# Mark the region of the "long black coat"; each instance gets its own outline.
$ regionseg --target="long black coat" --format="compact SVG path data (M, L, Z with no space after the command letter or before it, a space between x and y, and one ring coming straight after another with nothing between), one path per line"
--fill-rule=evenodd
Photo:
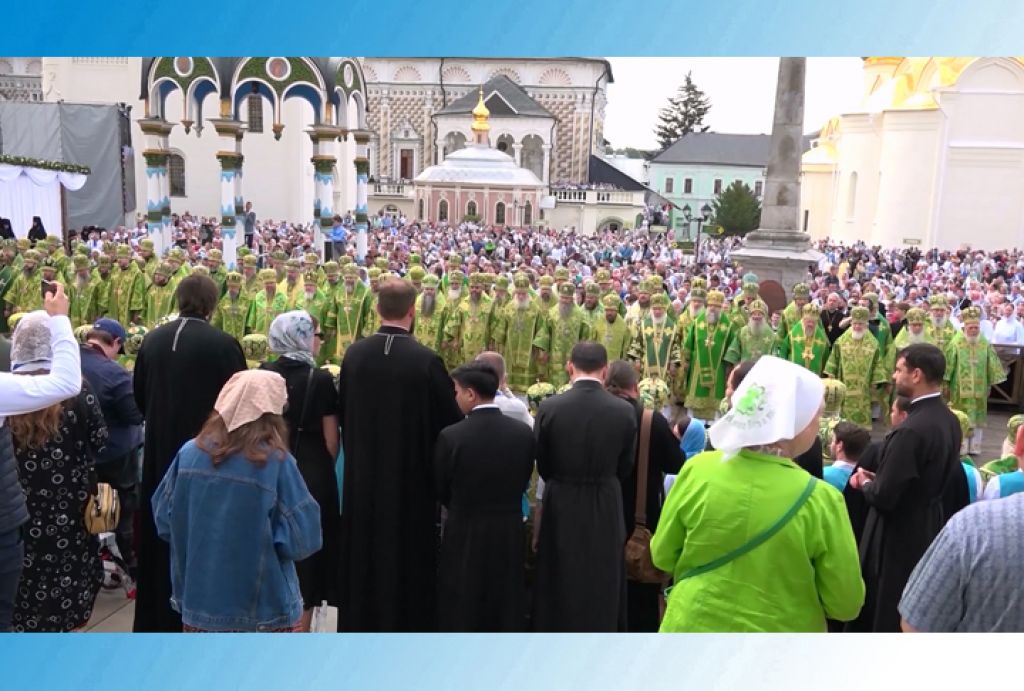
M183 444L196 436L209 415L224 384L237 372L247 368L241 346L234 338L197 317L184 316L156 329L146 336L136 361L133 386L136 402L146 421L143 472L141 491L139 553L139 573L134 625L135 632L181 632L181 616L171 609L169 602L171 596L169 546L158 537L153 519L151 500L168 467Z
M567 392L543 401L535 421L538 471L545 481L542 519L539 538L534 606L534 627L539 631L590 632L615 632L625 628L625 580L623 550L626 537L620 480L629 476L633 466L637 426L635 410L630 404L605 391L598 381L579 381Z
M435 455L435 474L439 499L447 509L438 570L438 616L440 630L463 632L521 632L525 626L525 530L522 513L522 498L531 478L534 462L534 437L530 427L503 414L495 407L473 410L466 419L443 430L438 439Z
M664 474L678 474L685 459L678 440L674 435L668 422L660 412L654 411L652 418L645 502L645 524L652 533L658 524L664 499ZM627 579L627 630L631 632L657 632L659 625L659 585L637 582ZM622 479L622 493L626 540L634 531L636 515L637 469L635 466L626 478ZM643 407L637 401L629 401L634 408L637 422L637 456L639 453L639 432Z
M912 404L907 419L887 436L882 448L875 480L863 488L862 493L868 509L860 542L861 564L866 587L865 604L858 619L848 625L847 631L898 632L900 619L897 609L903 590L915 566L948 519L968 502L962 488L966 481L960 462L961 431L956 419L939 397L935 396Z
M377 334L356 342L345 353L339 379L339 410L344 450L344 476L342 506L339 631L402 632L436 630L437 509L432 470L435 444L441 430L463 418L454 398L454 388L441 359L398 327L382 327Z

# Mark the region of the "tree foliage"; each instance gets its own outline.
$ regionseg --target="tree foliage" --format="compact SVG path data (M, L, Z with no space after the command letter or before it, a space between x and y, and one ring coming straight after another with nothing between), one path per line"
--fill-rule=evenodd
M735 181L721 192L713 202L714 216L712 223L722 227L725 235L743 235L758 228L760 223L761 205L759 200L749 186L740 181Z
M692 72L687 72L684 83L678 88L676 95L668 99L668 104L659 111L659 121L654 131L662 151L680 138L693 132L706 132L709 128L702 123L711 107L710 101L703 91L696 86L692 79Z

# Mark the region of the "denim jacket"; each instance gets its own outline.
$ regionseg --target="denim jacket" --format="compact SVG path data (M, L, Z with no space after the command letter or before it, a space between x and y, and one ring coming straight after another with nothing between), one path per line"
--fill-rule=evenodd
M250 462L241 454L230 456L214 467L211 457L191 440L181 448L152 498L154 517L159 536L170 543L172 606L179 611L185 624L209 631L264 631L288 627L298 621L302 612L302 601L294 562L308 557L321 549L320 508L307 489L293 456L271 458L261 467Z

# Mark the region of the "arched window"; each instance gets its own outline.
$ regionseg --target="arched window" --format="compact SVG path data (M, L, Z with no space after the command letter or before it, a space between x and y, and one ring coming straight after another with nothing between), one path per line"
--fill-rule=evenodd
M170 153L168 160L168 173L170 192L170 197L186 197L185 172L185 164L183 156L177 153Z
M247 99L248 122L247 133L263 133L263 107L262 96L258 94L250 94Z
M848 218L853 218L855 210L858 176L858 175L855 171L850 174L847 198L847 205L846 214Z
M471 200L467 203L466 210L466 216L477 216L477 206L476 202Z
M502 225L505 223L505 204L502 202L498 202L495 208L495 224Z
M523 224L527 226L531 225L532 221L532 204L528 201L524 204L523 211Z
M447 200L442 199L439 203L438 210L438 221L448 221L448 204Z

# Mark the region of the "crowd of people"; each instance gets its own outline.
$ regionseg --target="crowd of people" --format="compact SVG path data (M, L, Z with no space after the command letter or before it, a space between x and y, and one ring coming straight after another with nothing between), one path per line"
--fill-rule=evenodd
M159 257L143 226L3 241L0 270L11 374L1 374L0 495L0 628L65 631L85 626L102 576L98 550L81 511L103 482L120 491L125 509L115 535L137 590L135 631L309 631L316 606L336 605L342 631L777 631L1020 630L1024 601L1011 595L994 602L978 593L1011 567L1024 503L1024 417L1014 417L1001 459L980 458L990 390L1008 376L996 345L1024 345L1024 253L875 248L819 242L823 257L789 293L792 301L768 306L760 279L731 261L737 239L705 239L700 261L668 237L639 230L604 233L419 223L384 214L370 219L362 258L353 216L337 217L326 262L311 225L258 221L250 205L244 213L245 241L234 258L224 257L217 219L174 217L175 246ZM965 575L948 552L966 544L985 568ZM983 532L999 519L999 536ZM872 442L874 424L887 432Z

